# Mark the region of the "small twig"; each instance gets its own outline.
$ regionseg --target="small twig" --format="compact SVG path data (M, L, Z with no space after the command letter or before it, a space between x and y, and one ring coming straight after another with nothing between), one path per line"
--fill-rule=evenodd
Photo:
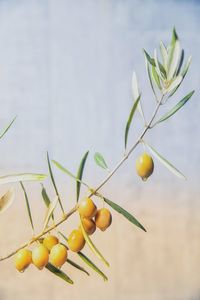
M164 95L162 95L157 105L149 122L145 127L143 131L140 135L135 143L130 149L127 153L127 154L123 156L123 157L117 164L114 168L109 174L100 184L97 188L93 190L89 196L90 197L93 195L106 184L109 179L111 178L124 162L128 159L130 155L136 147L140 142L148 130L149 129L150 129L152 123L157 113L163 99Z
M18 248L10 253L10 254L4 256L0 258L0 262L1 261L5 260L11 257L16 254L19 250L24 248L32 244L38 240L43 236L49 232L57 227L64 222L74 213L75 213L78 207L78 205L76 205L66 214L65 214L61 220L54 224L50 227L44 231L43 231L36 236L35 236L30 240L26 242Z

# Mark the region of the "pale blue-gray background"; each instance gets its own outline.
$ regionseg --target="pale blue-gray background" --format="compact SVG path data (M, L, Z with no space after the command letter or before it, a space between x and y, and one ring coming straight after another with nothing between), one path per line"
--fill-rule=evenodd
M16 113L18 117L15 125L1 144L1 170L43 170L45 166L45 152L48 148L52 157L74 169L85 150L100 151L113 163L118 160L123 150L123 138L125 123L132 102L130 84L133 68L137 72L143 96L143 104L148 116L154 104L152 94L146 77L142 47L146 48L151 54L161 39L165 42L169 41L172 28L175 24L187 57L190 53L193 58L191 69L178 96L175 96L173 101L178 101L181 96L195 88L196 93L189 104L166 124L161 125L152 135L151 141L164 154L190 177L194 179L198 173L198 165L200 161L199 124L200 107L198 99L199 93L199 24L200 6L198 2L190 1L33 1L0 1L0 96L1 104L0 123L3 127ZM158 176L170 177L164 170Z

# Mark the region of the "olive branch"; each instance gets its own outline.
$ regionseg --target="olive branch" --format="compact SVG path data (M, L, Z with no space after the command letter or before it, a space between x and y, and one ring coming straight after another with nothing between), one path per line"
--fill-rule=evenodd
M50 161L48 153L47 159L50 177L55 191L55 200L51 201L44 186L42 184L42 198L47 208L43 229L39 234L34 235L34 225L27 193L22 182L35 180L40 181L46 178L46 175L40 174L17 174L0 177L0 184L15 182L20 182L24 195L33 234L32 238L16 249L8 254L0 258L0 261L10 258L20 250L40 240L45 235L58 227L68 219L72 215L77 212L79 206L80 190L82 185L86 187L89 199L93 196L100 198L117 212L121 214L132 223L144 231L147 231L142 224L130 213L123 208L100 193L101 188L104 186L125 162L139 144L143 144L151 153L158 160L175 175L185 180L185 176L172 164L167 160L145 140L146 133L163 122L169 119L183 107L193 95L194 91L190 92L171 108L171 110L166 112L158 119L157 116L159 109L165 105L169 98L173 96L179 88L183 81L188 71L191 61L190 56L184 65L184 50L181 48L178 36L174 27L170 44L166 47L163 42L160 42L160 58L155 48L153 56L149 54L144 50L145 63L149 81L155 100L155 105L150 120L146 121L142 106L142 95L139 89L137 77L135 72L133 72L132 81L132 90L133 104L130 111L126 125L124 137L124 155L111 171L101 152L96 152L94 156L94 160L98 166L104 169L108 172L106 176L98 186L94 188L92 187L82 179L85 165L88 157L89 151L85 153L80 163L77 175L75 175L58 162L54 160ZM51 163L60 170L75 180L76 184L76 204L67 214L64 210L59 192L53 174ZM137 111L138 111L142 118L144 127L136 140L128 150L128 142L129 132L132 124L133 118ZM4 212L11 204L14 198L14 191L13 188L0 198L0 213ZM96 247L84 229L84 226L81 225L86 242L95 255L107 265L109 265L107 261ZM86 256L82 252L78 252L79 257L105 280L108 280L105 274ZM65 273L49 263L46 268L69 283L74 283ZM56 222L53 214L57 204L61 207L62 218ZM83 272L87 273L84 269L75 263L69 260L69 263ZM1 139L11 126L15 119L13 120L0 135ZM67 242L67 238L60 232L63 239ZM53 224L49 225L51 219Z

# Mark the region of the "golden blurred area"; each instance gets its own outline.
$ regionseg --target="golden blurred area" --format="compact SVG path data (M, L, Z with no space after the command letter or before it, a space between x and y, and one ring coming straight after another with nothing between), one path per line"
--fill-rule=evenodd
M137 217L147 229L147 234L130 223L122 216L113 211L113 225L105 232L97 231L91 238L110 263L110 268L105 267L102 262L97 259L86 244L84 251L105 273L109 278L109 282L104 282L102 278L84 264L76 254L69 252L69 257L74 259L78 263L86 268L91 273L89 277L66 263L62 269L74 280L74 286L70 285L53 275L48 270L38 271L33 265L22 274L15 270L12 259L1 263L0 299L34 299L39 297L43 299L65 299L69 297L73 299L116 299L141 299L145 300L192 299L199 299L199 255L200 245L199 241L200 231L200 217L197 206L192 208L192 213L186 204L189 200L188 195L180 194L178 199L185 204L180 206L175 202L169 201L168 197L171 197L171 191L164 199L161 195L161 190L154 191L154 198L150 198L143 192L143 201L137 202L131 201L129 193L116 192L116 197L121 198L125 195L130 198L123 202L123 206ZM18 195L18 198L10 209L0 217L0 225L2 229L0 233L1 243L1 255L5 254L28 239L31 233L30 226L24 203L22 197ZM43 203L32 201L35 198L31 196L31 203L37 232L40 230L45 211ZM79 221L76 215L67 220L61 227L63 233L68 235L72 229L77 227ZM195 298L189 298L195 294ZM135 200L138 195L134 195Z

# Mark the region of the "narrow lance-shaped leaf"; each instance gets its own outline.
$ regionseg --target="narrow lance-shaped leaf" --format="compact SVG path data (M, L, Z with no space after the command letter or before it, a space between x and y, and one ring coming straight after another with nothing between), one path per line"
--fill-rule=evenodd
M156 91L154 85L152 74L151 70L150 72L150 68L151 64L150 66L147 59L145 56L145 61L147 72L149 79L152 90L155 96L156 99L157 95L156 97Z
M125 131L125 150L127 146L127 144L129 131L131 123L133 119L133 117L137 108L138 104L140 100L140 94L136 100L133 105L130 113L129 116L126 126Z
M166 71L164 67L157 59L157 55L156 53L156 58L157 62L156 63L155 58L153 58L149 55L145 49L143 49L144 53L145 56L147 60L151 65L155 67L157 66L161 77L162 77L161 74L162 72L163 77L166 78ZM153 51L156 52L156 51L157 50Z
M83 272L89 276L90 274L82 267L70 259L67 259L67 263L68 263L77 269Z
M178 90L177 89L180 85L183 79L184 78L180 75L176 76L178 77L175 77L170 85L167 89L167 91L168 93L174 90L174 89Z
M152 57L151 59L151 57L147 52L145 49L143 49L145 56L148 61L151 65L155 67L156 66L155 61Z
M68 275L59 269L55 267L55 266L50 263L48 263L45 268L47 269L55 275L67 282L71 284L73 284L74 283Z
M3 137L7 132L10 128L16 119L17 117L16 115L13 120L6 126L0 134L0 139L3 138Z
M47 209L45 218L44 220L43 231L45 230L48 224L49 220L53 213L54 209L55 209L58 202L58 196L56 196L52 202L51 201Z
M108 171L108 167L103 156L101 156L103 155L97 152L94 154L94 159L97 165L104 169L107 169Z
M77 254L82 260L83 261L91 268L101 276L104 280L105 281L109 280L108 279L106 275L90 260L86 255L79 251L78 253L77 251ZM63 238L67 243L68 241L68 240L65 235L61 232L59 230L59 233Z
M172 91L169 96L169 97L173 96L176 91L179 87L186 75L188 71L189 67L191 63L191 56L190 56L187 62L183 68L183 70L179 71L179 75L183 76L182 77L182 79L178 86L173 90Z
M180 43L178 39L178 36L175 29L174 27L172 35L172 39L169 51L168 61L167 68L167 78L169 81L172 77L173 78L175 72L178 66L178 63L180 59L181 52Z
M192 58L191 55L188 59L188 60L183 69L181 72L181 74L183 77L184 78L185 77L187 73L191 63Z
M0 184L4 184L17 182L24 181L41 181L43 180L48 176L44 174L23 173L20 174L12 174L0 177Z
M43 185L44 184L41 184L42 188L41 195L42 193L42 198L47 208L48 208L51 202L49 196L47 194L46 190ZM52 218L54 221L54 216L52 212Z
M160 162L170 171L175 175L180 178L182 179L186 179L186 177L174 166L160 154L151 146L148 143L144 142L145 144L149 149L154 157Z
M55 181L52 170L50 161L48 151L47 154L47 160L49 172L52 183L55 191L58 198L59 204L61 208L62 212L64 212L64 211L61 200L57 187Z
M159 89L162 90L162 88L159 77L156 71L156 69L153 65L152 68L152 76L154 80L154 81Z
M71 177L76 180L76 181L81 183L87 187L89 187L86 183L79 179L74 175L67 169L61 165L61 164L54 160L52 160L52 161L56 167Z
M26 205L29 218L32 229L34 232L34 228L32 216L29 202L27 193L24 186L22 182L20 182L21 187L23 191L25 200L26 201Z
M146 230L142 224L131 214L123 208L117 204L108 199L104 197L104 201L109 205L116 211L121 214L133 224L140 228L141 229L146 232Z
M84 237L86 242L91 250L99 259L103 261L105 265L109 267L109 263L107 261L96 247L93 243L89 236L88 235L85 230L82 222L81 218L80 216L81 224L80 224L83 234Z
M0 214L4 212L10 207L14 200L15 196L14 190L15 189L11 188L2 196L1 195L0 202Z
M81 182L82 178L85 165L89 152L88 150L84 155L82 159L81 160L78 170L77 175L77 177ZM78 203L80 192L81 184L78 180L76 183L76 199Z
M162 57L163 63L165 70L167 67L167 61L168 55L167 50L165 46L161 40L160 45L160 50Z
M135 72L133 72L132 79L132 97L134 101L138 98L140 94L139 91L138 82L137 77ZM141 115L144 122L145 124L145 118L141 102L139 102L137 108L140 114Z
M168 80L170 80L175 74L178 68L178 66L181 54L180 42L178 41L176 41L174 48L173 57L169 68L168 75Z
M184 51L182 48L180 57L176 72L175 76L176 74L176 76L179 75L179 74L181 70L184 59Z
M41 184L42 188L42 192L40 193L42 193L42 197L44 201L46 206L49 207L51 201L50 200L47 194L46 190L43 185L44 184Z
M158 75L161 80L163 80L165 77L161 71L160 65L157 57L157 51L158 50L154 49L154 54L155 68Z
M176 113L177 111L183 107L192 96L194 93L194 91L191 92L185 96L182 100L175 105L175 107L174 107L167 113L162 117L154 124L156 124L160 123L166 120Z
M106 275L90 260L86 255L81 252L79 252L77 253L80 258L90 267L101 276L104 280L104 281L108 281L108 279Z

